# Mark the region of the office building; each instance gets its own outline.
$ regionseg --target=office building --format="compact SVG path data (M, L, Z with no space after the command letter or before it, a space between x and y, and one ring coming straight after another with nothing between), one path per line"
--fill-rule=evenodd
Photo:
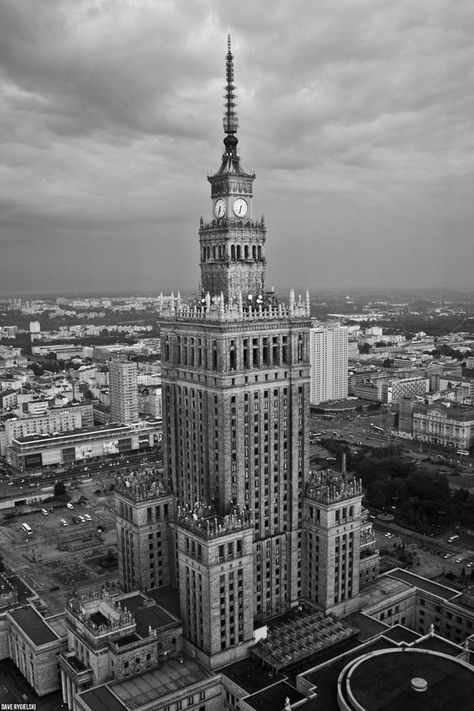
M137 377L138 371L136 362L126 360L124 357L119 357L109 362L110 411L111 413L111 422L122 424L128 424L138 421L138 390Z
M158 419L127 425L112 424L60 433L31 435L12 439L7 451L8 461L18 470L27 471L44 466L69 465L79 462L84 463L101 461L105 457L133 452L143 452L153 449L162 438L162 423Z
M324 402L346 398L348 394L348 332L346 327L342 327L338 324L322 324L310 329L310 349L311 379L310 396L311 404L317 404Z

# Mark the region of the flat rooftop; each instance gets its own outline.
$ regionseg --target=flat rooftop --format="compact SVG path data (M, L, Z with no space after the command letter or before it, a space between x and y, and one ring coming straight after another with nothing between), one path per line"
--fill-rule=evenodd
M349 689L355 700L349 705L353 708L366 708L372 711L440 711L451 709L458 711L472 711L474 694L474 669L454 659L427 652L410 649L390 650L378 655L369 655L353 666L343 681L343 687ZM427 681L427 688L423 693L412 689L411 680L416 677Z
M22 630L31 640L37 646L56 641L59 639L55 632L45 623L43 619L36 610L30 606L25 606L8 612Z
M362 642L367 640L381 633L383 633L389 629L387 625L361 612L357 611L345 616L343 619L346 623L359 630L358 639Z
M135 677L108 685L109 689L121 700L127 709L134 709L174 692L181 690L187 686L212 678L214 676L208 673L193 660L184 659L182 663L176 659L170 659L159 669L155 669Z
M402 581L427 592L435 595L445 600L450 600L460 595L459 591L451 589L446 586L436 583L417 575L401 569L397 569L387 574L387 577L393 578Z
M245 698L245 703L251 706L256 711L277 711L284 708L285 704L285 699L288 698L291 704L303 701L306 697L285 681L281 681L257 693Z
M50 626L59 637L67 637L67 630L65 612L50 618L45 618L45 622Z
M317 669L313 669L301 676L317 688L316 692L318 696L317 700L320 704L320 708L326 711L340 711L337 699L337 686L338 678L342 670L350 661L354 660L363 655L377 650L388 649L394 646L394 643L384 639L376 639L362 646L361 645L324 665Z
M100 686L93 689L86 691L80 695L81 700L87 704L91 711L127 711L126 707L114 696L106 686Z
M397 624L383 632L383 636L395 642L400 643L411 644L415 642L420 639L420 635L417 633L403 626L404 625Z
M364 587L360 593L360 609L366 609L385 601L394 595L406 593L409 594L413 587L413 583L392 576L387 574L380 576L370 584Z
M426 650L438 652L452 656L458 656L464 652L464 648L459 645L435 634L433 635L429 635L422 638L416 643L415 647Z
M249 694L253 694L269 686L285 679L283 675L273 672L263 665L259 663L259 660L252 658L246 658L227 666L219 669L219 673L223 674Z
M160 606L156 602L152 597L151 601L155 604L150 604L150 599L147 600L147 597L139 593L126 598L121 599L121 605L134 615L136 623L136 632L141 637L147 637L150 625L153 629L159 629L174 624L179 624L179 621L169 614Z
M170 585L161 587L162 588L147 591L147 596L153 599L164 609L179 620L181 621L181 615L178 589Z

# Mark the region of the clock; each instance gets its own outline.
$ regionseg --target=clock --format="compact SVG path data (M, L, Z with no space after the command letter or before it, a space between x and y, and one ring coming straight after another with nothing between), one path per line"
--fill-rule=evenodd
M214 207L214 213L216 217L222 217L225 215L226 211L226 204L224 199L220 198L215 202Z
M246 201L242 198L239 198L234 201L233 206L233 210L235 215L239 217L244 217L247 213L248 209L248 205Z

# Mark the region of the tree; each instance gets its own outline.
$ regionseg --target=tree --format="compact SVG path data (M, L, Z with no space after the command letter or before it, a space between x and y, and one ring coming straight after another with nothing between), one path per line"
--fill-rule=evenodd
M60 481L55 482L54 491L54 495L55 497L64 496L66 493L66 489L64 483Z

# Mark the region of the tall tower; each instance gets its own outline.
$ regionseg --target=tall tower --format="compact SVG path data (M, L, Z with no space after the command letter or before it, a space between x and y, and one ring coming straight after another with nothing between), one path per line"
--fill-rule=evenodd
M137 363L128 361L124 357L119 357L109 362L110 412L111 410L111 421L121 423L130 423L135 422L139 419L138 414L138 396L137 373Z
M264 223L251 220L253 176L242 172L237 148L233 59L229 44L226 62L225 150L220 170L211 178L211 220L200 227L202 294L200 301L189 306L173 296L161 308L164 465L176 499L175 539L176 565L185 638L195 654L211 668L245 655L253 639L253 618L267 619L296 605L301 595L301 547L302 493L308 464L306 429L309 411L309 296L296 298L293 290L286 305L264 295Z
M305 489L303 535L304 597L319 606L325 612L346 609L352 599L356 601L359 591L360 547L361 543L361 518L362 486L360 480L329 470L315 472Z
M206 222L202 219L199 232L200 249L201 285L204 294L208 292L212 295L222 294L227 301L237 301L242 296L244 303L255 301L263 298L265 257L264 246L266 233L263 218L255 222L252 217L252 191L255 174L246 173L241 167L239 155L237 151L238 140L236 135L238 124L236 111L233 58L229 35L226 62L226 74L224 124L224 152L219 170L208 178L211 185L212 219Z
M346 327L342 327L338 324L322 324L311 328L310 335L311 389L311 404L317 404L321 402L346 398L348 393L348 333Z

